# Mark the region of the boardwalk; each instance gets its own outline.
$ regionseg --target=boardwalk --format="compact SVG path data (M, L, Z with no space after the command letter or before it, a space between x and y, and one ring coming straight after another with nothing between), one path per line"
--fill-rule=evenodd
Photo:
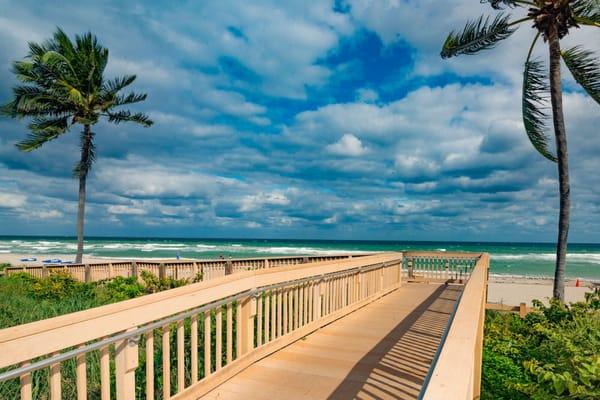
M276 353L259 361L201 398L206 400L315 399L416 399L449 317L462 287L456 286L409 283L388 295L296 342Z

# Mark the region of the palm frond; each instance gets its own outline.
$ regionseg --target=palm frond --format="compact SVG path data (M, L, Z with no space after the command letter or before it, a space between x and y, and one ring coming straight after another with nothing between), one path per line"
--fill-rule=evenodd
M490 4L493 9L499 10L504 9L508 7L513 8L521 6L518 1L512 0L480 0L480 3L486 3Z
M111 112L106 112L110 122L114 122L112 123L118 124L122 122L134 122L142 125L148 127L152 125L153 121L146 114L142 113L138 113L132 114L130 111L124 110L123 111Z
M126 75L121 77L115 78L104 83L102 86L103 91L109 93L113 93L115 94L135 81L137 75Z
M600 27L600 0L575 0L571 5L575 18L578 22L582 24L595 26Z
M114 103L114 106L118 106L131 104L141 102L147 99L147 94L134 93L132 92L125 96L117 96Z
M73 113L73 109L68 102L62 95L51 90L44 89L37 86L18 85L13 88L14 99L2 108L2 113L12 118L35 117L51 116L54 117Z
M576 46L561 53L564 61L575 79L598 104L600 104L600 59L596 58L593 52L585 50L579 46Z
M55 139L67 131L69 127L68 116L57 118L36 118L28 126L31 132L26 139L18 143L17 146L21 151L29 152L38 148L47 142Z
M448 58L462 54L474 54L482 50L490 49L496 46L498 42L507 38L516 30L510 26L509 20L509 16L501 13L492 19L489 17L481 16L477 19L468 22L461 32L452 31L448 36L443 46L441 53L441 58Z
M548 146L549 138L546 133L547 127L546 121L549 117L544 110L548 108L549 86L547 79L547 74L543 62L535 60L528 59L525 64L522 95L522 112L523 120L527 136L534 147L539 153L548 159L555 162L557 161L556 157L549 151Z

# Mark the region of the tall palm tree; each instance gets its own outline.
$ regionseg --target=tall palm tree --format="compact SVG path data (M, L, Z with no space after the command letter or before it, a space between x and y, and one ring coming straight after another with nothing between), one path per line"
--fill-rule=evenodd
M469 21L461 32L450 32L444 44L441 53L442 59L464 54L474 54L482 50L490 49L515 32L518 26L523 23L531 23L536 33L527 55L524 67L522 98L522 113L526 133L535 149L549 160L558 163L560 203L557 246L553 297L564 302L564 282L570 211L570 192L567 144L563 114L560 59L562 58L575 79L592 98L600 104L600 61L590 52L578 46L567 50L561 50L560 40L568 34L572 28L578 28L583 25L596 28L600 27L600 0L481 0L481 3L488 3L496 10L521 7L528 8L527 16L513 21L502 11L493 18L482 16L475 20ZM549 71L545 70L543 61L532 59L532 52L540 36L548 44L549 56ZM550 97L556 148L556 155L549 149L545 108Z
M90 33L75 36L74 43L59 27L51 39L43 43L29 43L29 53L25 60L13 62L13 71L17 79L24 84L13 87L14 99L0 108L3 115L18 119L31 118L28 127L30 131L27 138L17 144L18 149L27 152L32 151L68 132L71 127L78 124L82 126L80 158L73 170L75 177L79 179L79 195L77 221L77 249L76 262L81 264L83 252L84 221L87 177L95 158L94 133L91 128L104 116L111 123L134 122L147 127L153 123L148 116L142 113L133 114L126 110L117 110L118 107L144 101L148 95L135 93L119 94L123 89L128 86L137 78L134 74L108 80L103 75L108 59L108 50L100 45L96 37Z

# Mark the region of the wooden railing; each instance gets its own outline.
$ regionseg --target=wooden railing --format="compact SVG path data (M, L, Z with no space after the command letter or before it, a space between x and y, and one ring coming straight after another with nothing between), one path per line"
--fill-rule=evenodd
M467 280L471 274L479 257L480 253L452 252L438 252L413 251L409 252L403 252L403 272L405 277L409 279L415 279L438 280L445 281L450 280L462 282Z
M118 276L125 277L137 276L143 271L148 271L159 277L168 277L178 279L195 279L200 273L203 281L224 276L231 273L282 266L324 261L338 260L367 255L362 253L353 254L352 253L340 255L297 256L261 258L250 258L207 260L186 260L165 262L141 261L121 261L101 263L54 265L11 267L5 269L7 275L22 272L28 273L39 278L46 277L53 272L67 272L77 280L89 282L110 279Z
M480 398L483 335L485 312L487 297L487 284L489 265L489 255L485 253L479 257L453 313L435 358L432 364L419 398L426 400L450 399L463 400L471 400Z
M254 362L319 328L400 287L402 253L389 253L341 260L317 262L306 265L252 270L118 303L6 329L0 331L0 397L14 399L48 398L54 400L64 398L116 400L147 399L179 399L200 396Z

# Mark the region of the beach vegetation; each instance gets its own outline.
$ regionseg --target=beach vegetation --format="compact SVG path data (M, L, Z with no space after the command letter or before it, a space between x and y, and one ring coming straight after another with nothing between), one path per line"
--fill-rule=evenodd
M460 55L469 55L493 48L500 42L508 38L524 23L532 26L535 33L525 59L523 77L522 100L522 114L525 131L534 148L547 159L557 163L559 183L559 209L557 250L553 296L564 301L564 284L568 235L570 218L570 191L567 140L563 111L561 73L561 57L575 80L590 97L600 104L600 60L591 52L580 46L576 46L568 49L561 49L561 40L575 28L600 28L600 0L482 0L498 12L495 17L483 16L468 22L462 30L450 32L445 41L441 53L441 58L448 58ZM533 52L541 37L547 43L549 58L549 69L543 61L534 57ZM550 149L550 137L547 132L549 115L545 111L551 109L556 151ZM506 9L527 8L527 16L512 21Z
M600 399L600 318L600 290L596 289L594 293L587 293L585 302L575 303L569 306L555 299L551 301L549 306L545 306L540 302L535 302L535 310L522 319L515 314L490 311L486 314L482 377L482 399Z
M147 294L181 286L201 278L201 274L190 280L168 278L160 278L144 270L140 275L140 280L133 277L118 277L108 280L88 283L76 281L72 276L64 272L51 273L48 277L38 278L26 273L18 273L0 277L0 329L48 318L141 296ZM87 366L88 399L101 399L100 388L99 351L92 351L86 354ZM74 358L61 363L62 387L63 398L76 398L76 363ZM163 367L162 337L158 329L154 332L155 388L155 399L162 399ZM37 399L47 399L49 391L48 369L42 369L32 373L32 387L33 397ZM19 398L19 379L0 382L0 399L10 399ZM173 322L170 326L170 368L174 371L177 367L177 324ZM137 399L146 399L145 387L146 374L136 373ZM145 341L140 341L138 371L145 371L146 358ZM212 309L211 320L212 352L216 355L216 314ZM185 321L185 348L191 347L191 325L189 319ZM190 369L188 366L185 377L187 386L192 382ZM178 383L176 374L171 374L171 387L176 388ZM198 336L204 337L204 324L198 324ZM114 349L111 349L111 370L115 369L114 358ZM236 325L233 324L233 347L235 352ZM199 362L203 366L204 352L198 352ZM236 318L236 303L233 302L233 318ZM115 389L114 379L111 383L113 394ZM201 367L199 379L205 375ZM186 359L186 366L191 361Z
M77 252L75 262L82 263L87 176L96 158L95 133L93 127L101 120L117 124L130 121L148 128L154 122L142 112L134 113L121 107L144 101L148 95L132 92L123 94L123 90L135 81L136 75L127 75L111 79L105 77L104 72L108 62L109 52L92 33L77 35L73 41L59 27L50 39L42 43L30 42L28 55L22 60L13 62L13 72L21 84L13 86L13 99L0 108L2 115L17 119L31 119L28 125L29 135L16 145L21 151L30 152L70 131L75 126L83 127L80 136L80 157L73 170L74 177L79 180L77 224Z

